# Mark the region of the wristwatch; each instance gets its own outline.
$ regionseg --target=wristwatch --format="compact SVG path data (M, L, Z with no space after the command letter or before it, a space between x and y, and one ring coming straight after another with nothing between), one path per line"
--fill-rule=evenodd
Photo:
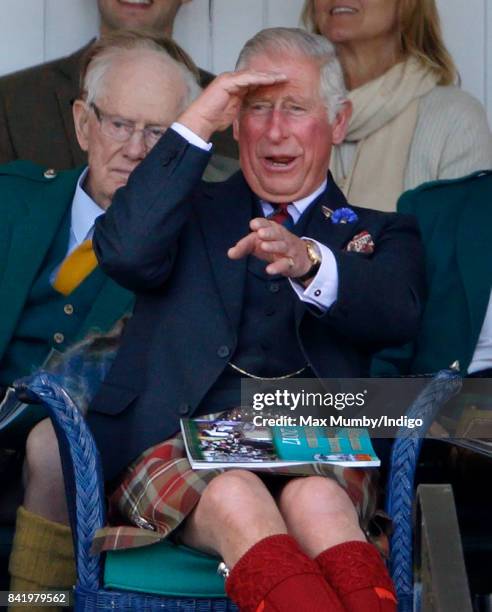
M305 274L294 279L295 280L300 282L304 282L313 278L316 274L321 266L322 258L321 252L318 246L314 241L307 239L302 239L305 244L308 257L311 262L311 266Z

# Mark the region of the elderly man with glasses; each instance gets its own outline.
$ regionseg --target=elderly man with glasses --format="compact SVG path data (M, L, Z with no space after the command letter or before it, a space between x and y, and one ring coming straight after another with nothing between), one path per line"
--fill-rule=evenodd
M92 236L95 219L106 211L116 190L126 184L130 175L177 117L200 92L196 69L186 54L171 40L129 32L113 34L101 39L89 50L82 73L83 92L72 108L78 142L88 157L88 167L58 173L47 171L29 162L16 162L0 167L0 211L2 222L0 229L0 291L3 311L0 323L0 385L4 390L16 379L26 375L43 363L52 351L61 351L92 329L107 330L133 306L133 294L109 279L99 267L92 249ZM38 590L48 586L70 586L74 580L71 538L66 515L57 511L56 497L61 475L50 469L45 481L39 481L43 466L48 465L55 450L49 447L33 448L28 442L25 466L26 484L24 502L17 514L17 526L10 566L13 590ZM30 485L34 480L47 495L33 495ZM36 428L48 427L48 422L43 420Z

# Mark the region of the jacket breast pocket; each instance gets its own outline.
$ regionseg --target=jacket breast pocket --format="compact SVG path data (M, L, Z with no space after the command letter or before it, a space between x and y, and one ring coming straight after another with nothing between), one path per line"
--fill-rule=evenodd
M118 415L129 407L138 397L140 392L134 389L129 388L104 382L101 386L97 394L89 406L89 412L96 412L108 415Z

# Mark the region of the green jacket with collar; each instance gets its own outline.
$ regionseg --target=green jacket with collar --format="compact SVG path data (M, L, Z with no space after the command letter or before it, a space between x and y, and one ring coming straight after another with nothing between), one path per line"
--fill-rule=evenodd
M57 173L40 167L30 162L16 161L0 167L0 274L0 360L4 354L13 335L34 281L64 215L71 206L81 168ZM78 331L78 338L82 338L91 330L108 330L124 314L132 310L134 295L107 277Z
M490 297L492 282L492 257L489 252L492 228L492 170L486 170L458 179L429 182L402 195L397 205L398 212L414 214L418 220L425 248L428 295L420 331L416 341L399 349L386 350L378 354L373 362L372 373L376 375L415 374L430 373L449 366L455 360L459 360L461 372L466 373L474 352L483 323Z

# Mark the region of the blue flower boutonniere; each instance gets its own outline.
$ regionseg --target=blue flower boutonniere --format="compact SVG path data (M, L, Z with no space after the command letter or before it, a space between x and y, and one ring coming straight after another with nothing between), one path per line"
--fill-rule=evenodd
M358 218L357 214L349 207L341 207L343 208L336 209L331 215L330 219L333 224L343 224L357 222Z

